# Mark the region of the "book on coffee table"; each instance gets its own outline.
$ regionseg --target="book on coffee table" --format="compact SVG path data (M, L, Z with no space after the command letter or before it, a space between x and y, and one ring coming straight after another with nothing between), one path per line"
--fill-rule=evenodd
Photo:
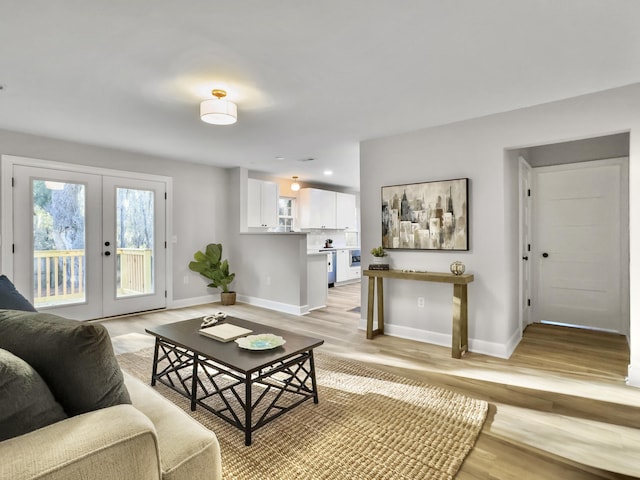
M252 332L252 330L227 323L216 325L211 327L207 327L199 330L199 333L206 336L222 342L228 342L240 337L244 336Z

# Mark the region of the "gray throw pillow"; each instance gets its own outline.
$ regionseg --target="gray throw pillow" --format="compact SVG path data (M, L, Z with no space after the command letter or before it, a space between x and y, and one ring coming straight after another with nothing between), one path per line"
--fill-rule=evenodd
M28 300L18 292L14 285L9 278L4 275L0 275L0 309L5 309L29 311L35 312L36 310Z
M67 418L61 406L55 399L40 375L27 363L27 362L5 350L0 349L0 442L32 431Z
M0 310L0 346L18 356L31 365L42 377L55 397L68 415L72 416L110 406L131 402L121 371L114 354L109 334L103 325L66 319L53 314Z

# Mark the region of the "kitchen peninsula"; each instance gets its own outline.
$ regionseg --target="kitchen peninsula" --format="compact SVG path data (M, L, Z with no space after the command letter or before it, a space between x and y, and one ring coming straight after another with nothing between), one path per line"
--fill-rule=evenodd
M238 235L238 243L232 247L244 252L248 251L252 252L251 259L244 259L236 269L236 287L240 301L267 308L297 315L302 315L314 309L326 306L327 292L327 277L326 254L307 254L307 234L302 232L243 232Z
M274 226L272 207L276 200L269 184L273 182L268 179L249 178L247 169L239 167L229 170L229 184L238 186L236 199L229 202L228 207L234 214L229 216L228 228L229 244L224 247L229 254L230 262L236 274L236 279L233 286L237 293L238 301L296 315L303 315L311 310L325 306L327 301L327 254L309 246L315 245L318 236L322 230L310 227L306 232L282 232L279 225ZM336 244L344 245L348 244L345 232L350 225L345 224L343 229L329 228L322 235L337 234L342 236ZM274 192L277 198L282 185L278 185ZM357 231L351 231L350 236L357 239ZM343 199L354 197L344 194ZM260 185L260 195L256 194ZM353 212L355 217L355 199ZM326 242L324 236L321 245Z

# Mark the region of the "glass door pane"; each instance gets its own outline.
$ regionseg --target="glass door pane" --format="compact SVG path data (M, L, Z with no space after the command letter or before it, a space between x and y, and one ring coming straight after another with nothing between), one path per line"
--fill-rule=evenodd
M17 289L30 300L39 311L45 311L69 318L86 320L100 317L102 312L102 250L100 246L101 222L99 221L102 198L101 176L84 173L14 164L12 201L13 225L12 265L9 269Z
M86 189L84 184L33 179L32 184L33 226L33 295L34 307L39 308L86 302L86 276L85 247L86 243L85 220Z
M165 218L166 191L165 183L152 180L109 176L103 176L102 240L103 270L103 317L162 308L166 307L165 267L166 263Z
M116 293L117 298L154 293L154 274L153 270L154 260L154 191L116 187L116 280L117 284Z

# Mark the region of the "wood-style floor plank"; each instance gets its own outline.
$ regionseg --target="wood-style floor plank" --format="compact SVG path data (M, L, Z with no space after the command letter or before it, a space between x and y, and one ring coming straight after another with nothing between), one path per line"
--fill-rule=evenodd
M152 346L152 338L142 335L146 326L174 322L223 310L229 315L325 339L322 351L370 363L387 371L448 388L490 402L490 414L476 445L459 472L458 479L613 479L640 478L640 443L640 390L624 385L629 356L626 339L620 335L539 324L527 327L522 341L510 359L505 360L470 352L461 359L452 359L450 348L385 335L366 340L364 331L358 329L362 313L352 311L360 302L360 283L331 288L328 306L304 316L294 316L239 303L233 306L223 306L217 303L187 308L154 312L102 321L115 339L116 350L136 349L147 342Z

